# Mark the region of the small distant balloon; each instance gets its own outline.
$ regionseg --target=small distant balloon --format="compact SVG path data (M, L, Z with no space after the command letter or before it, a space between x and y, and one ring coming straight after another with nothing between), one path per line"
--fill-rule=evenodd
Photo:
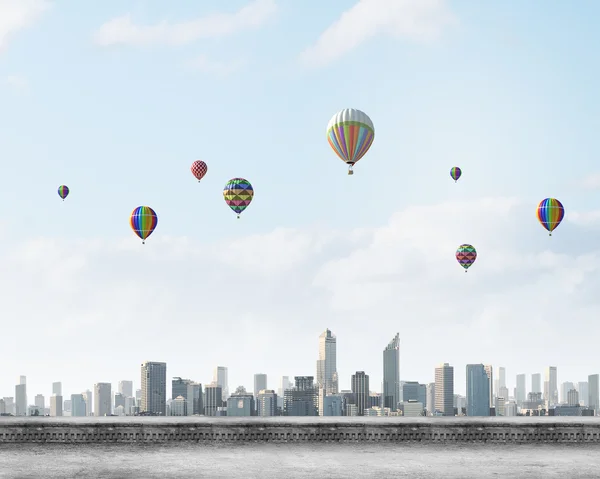
M367 152L371 146L374 140L374 127L373 123L366 113L356 109L344 109L334 115L327 125L326 136L331 147L341 160L349 165L348 175L353 175L353 167Z
M562 204L558 199L552 198L546 198L539 203L537 210L537 218L541 225L549 232L549 236L552 236L552 231L558 227L564 217L564 208Z
M58 189L58 192L59 196L62 198L63 202L68 195L69 193L69 188L65 185L61 185Z
M458 262L465 270L465 272L472 266L475 261L477 257L477 253L475 248L471 245L467 244L463 244L458 247L456 254L456 258Z
M227 204L237 215L238 219L240 218L240 214L249 206L253 198L254 191L252 186L249 181L243 178L233 178L227 182L222 193Z
M458 167L452 167L450 171L450 175L455 182L457 182L459 178L460 178L462 173L460 168Z
M203 161L197 160L192 163L191 167L191 171L198 181L199 183L206 174L207 172L207 164Z
M130 219L130 225L135 234L142 239L142 244L145 244L145 240L150 236L157 226L158 219L154 210L147 206L139 206L133 210Z

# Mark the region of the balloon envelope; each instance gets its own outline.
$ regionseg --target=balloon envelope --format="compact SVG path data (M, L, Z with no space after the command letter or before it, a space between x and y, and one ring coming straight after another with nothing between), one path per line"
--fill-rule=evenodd
M537 217L539 222L545 229L551 233L561 222L564 217L564 208L562 204L558 199L552 198L546 198L539 203L537 211Z
M361 159L367 152L371 146L374 140L374 126L370 118L364 112L354 109L344 109L334 115L329 122L327 126L326 136L331 147L341 160L350 165L353 165Z
M463 244L459 246L456 252L456 258L460 265L466 270L474 263L477 257L477 253L475 249L472 245L467 244Z
M455 167L451 168L450 173L451 177L455 180L455 182L459 179L462 173L460 168L458 167Z
M130 219L130 225L135 234L143 240L143 241L150 236L155 229L157 225L158 218L154 210L147 206L139 206L133 210Z
M199 181L206 175L207 171L207 166L205 162L198 160L197 160L192 163L191 167L191 171L192 173L196 178Z
M224 188L223 193L224 198L228 206L239 216L250 204L253 198L253 188L248 180L241 178L233 178L227 182Z
M63 200L68 196L69 192L69 188L65 185L61 185L60 187L59 185L58 192L59 195Z

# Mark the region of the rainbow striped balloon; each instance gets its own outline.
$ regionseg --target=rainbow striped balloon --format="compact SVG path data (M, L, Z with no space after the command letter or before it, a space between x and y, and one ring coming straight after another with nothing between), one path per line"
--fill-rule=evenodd
M69 192L69 188L65 185L61 185L60 187L59 185L58 192L59 195L63 200L68 196Z
M450 176L457 182L458 180L461 176L462 172L460 168L458 167L452 167L450 171Z
M331 147L341 160L349 165L349 170L348 174L353 174L352 169L353 165L359 161L367 152L370 148L374 140L374 126L372 121L364 112L354 109L344 109L334 115L327 125L326 136Z
M145 240L150 236L157 226L158 219L154 210L147 206L139 206L133 210L130 219L130 225L136 235L142 239L142 244L145 244Z
M546 198L539 203L537 210L537 218L541 225L549 232L549 236L552 236L552 231L558 227L564 217L564 208L562 204L558 199L552 198Z

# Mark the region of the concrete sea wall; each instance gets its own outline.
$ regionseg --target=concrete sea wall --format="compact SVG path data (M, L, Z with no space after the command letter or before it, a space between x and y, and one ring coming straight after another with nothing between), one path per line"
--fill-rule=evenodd
M0 449L2 444L31 443L158 443L181 441L191 443L202 443L220 441L265 442L414 442L438 444L463 442L494 443L600 443L600 417L470 418L420 418L332 417L310 418L289 417L263 418L147 417L57 418L22 418L0 417Z

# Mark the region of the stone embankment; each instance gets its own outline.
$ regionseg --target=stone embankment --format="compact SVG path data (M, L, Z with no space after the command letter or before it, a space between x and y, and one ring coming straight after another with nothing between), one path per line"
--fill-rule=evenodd
M70 418L30 417L26 418L0 417L0 444L26 443L137 443L196 442L203 443L220 441L247 442L382 442L459 443L463 442L492 443L600 443L600 417L566 417L468 418L464 417L448 418L420 418L330 417L312 418L308 417L246 418L224 417L215 418L199 417L128 417Z

